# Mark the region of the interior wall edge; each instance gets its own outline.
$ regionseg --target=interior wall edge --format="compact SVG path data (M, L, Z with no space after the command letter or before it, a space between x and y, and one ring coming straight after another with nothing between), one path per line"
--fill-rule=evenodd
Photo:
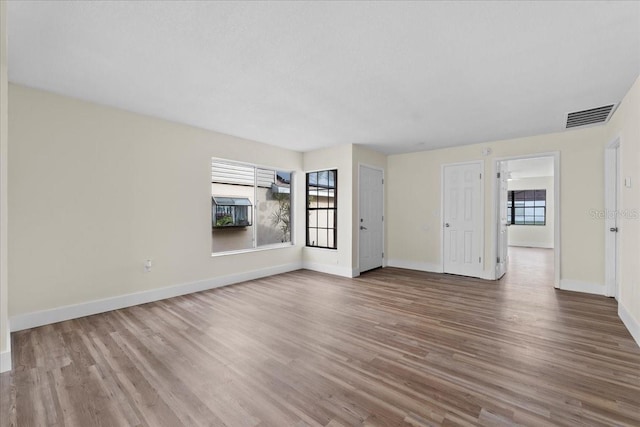
M635 341L640 348L640 320L636 319L626 307L622 303L618 302L618 315L621 320Z
M604 296L605 288L604 284L588 282L563 278L560 281L560 285L559 289L569 291L579 292Z

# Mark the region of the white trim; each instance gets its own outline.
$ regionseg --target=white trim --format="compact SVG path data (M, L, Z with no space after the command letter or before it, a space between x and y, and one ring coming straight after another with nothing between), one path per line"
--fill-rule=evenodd
M86 316L151 302L173 297L211 289L246 281L297 270L302 268L301 263L291 263L262 269L249 271L183 284L96 300L39 311L12 316L10 320L11 331L13 332Z
M0 373L9 372L12 368L12 364L11 351L9 350L4 352L0 353Z
M331 265L319 263L304 261L302 264L302 268L305 269L328 274L344 277L351 278L356 277L360 274L358 270L347 267L342 267L335 265Z
M473 274L471 277L479 277L484 278L487 274L485 271L486 264L485 241L485 180L486 176L485 163L484 159L470 161L449 163L441 164L441 183L440 187L441 199L440 203L441 207L440 238L440 255L441 263L440 270L444 272L445 257L444 248L444 234L445 190L445 168L452 166L475 165L479 165L481 170L480 187L480 211L481 215L480 222L481 226L479 231L480 239L480 249L481 265L478 275ZM495 279L495 256L494 254L493 273L490 273L491 279Z
M356 229L357 234L356 257L356 265L353 271L357 271L357 274L351 277L358 277L360 274L360 261L359 257L360 253L360 240L359 225L360 227L359 219L361 218L360 213L360 176L361 168L364 167L382 172L382 206L383 218L385 217L386 210L385 187L384 183L385 175L385 170L382 168L364 163L358 162L357 200L358 200L357 222ZM385 219L382 220L382 248L383 252L382 263L382 267L386 267L385 234L386 226Z
M561 276L561 208L560 204L561 182L560 166L561 156L559 151L534 153L522 155L493 158L493 175L495 178L497 171L498 163L502 161L547 157L552 157L554 160L554 247L554 288L560 288ZM499 230L497 226L498 219L497 204L497 183L494 178L493 190L492 219L491 223L492 235L494 238L494 242L497 242ZM497 256L497 247L492 244L491 253L491 261L492 266L491 270L495 276Z
M397 259L388 259L387 264L388 267L391 267L407 269L421 271L439 273L443 273L442 264L438 263L421 262L409 261Z
M605 252L605 295L618 298L619 294L618 278L620 277L619 264L619 238L617 238L616 233L610 231L610 228L617 227L617 220L616 216L620 203L620 168L619 164L620 158L620 137L616 136L606 147L604 153L604 204L605 210L604 214Z
M621 320L637 344L640 346L640 321L632 316L631 312L623 305L619 303L618 306L618 315Z
M260 246L253 248L242 249L238 250L234 250L219 252L212 252L210 257L221 257L233 255L264 251L271 250L279 249L292 248L296 245L292 242L286 242L284 243L278 243Z
M604 295L605 288L603 284L573 280L569 279L561 279L559 289L563 290L593 294L600 295Z

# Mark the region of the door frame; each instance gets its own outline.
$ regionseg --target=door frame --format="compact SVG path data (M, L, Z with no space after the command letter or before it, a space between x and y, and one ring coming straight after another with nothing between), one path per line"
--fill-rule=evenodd
M618 215L620 204L620 186L621 182L620 167L620 136L616 136L605 148L604 159L604 195L605 209L604 214L605 252L605 296L613 297L618 299L620 290L616 280L619 276L620 272L619 267L619 240L609 229L616 226L616 220L615 215Z
M473 160L475 161L458 162L441 164L441 172L440 176L441 180L440 190L441 196L440 205L441 209L440 218L440 267L442 272L445 272L445 252L444 248L445 238L444 234L445 212L445 168L451 166L462 166L476 164L480 166L481 173L480 208L480 222L482 225L479 231L480 240L479 244L480 246L481 266L482 270L480 276L472 276L487 279L486 267L485 244L485 181L486 173L484 160ZM492 275L495 275L495 264L494 266Z
M494 243L491 249L491 262L493 274L493 280L496 280L497 254L498 250L499 228L498 224L499 218L498 204L499 200L497 176L498 167L498 163L502 161L526 159L545 157L552 157L554 160L554 287L560 289L561 265L561 232L560 179L560 151L550 152L533 153L522 155L510 156L494 158L492 176L493 196L492 217L491 226Z
M494 168L496 172L493 174L494 180L495 202L496 200L495 207L497 217L495 225L497 228L495 252L496 252L495 260L495 280L500 279L507 271L506 263L508 262L508 254L504 260L505 266L505 272L501 275L498 274L498 257L502 255L502 252L498 250L501 246L503 242L501 235L502 224L501 217L501 212L502 206L500 206L501 195L500 193L502 177L497 177L498 165L508 162L508 160L496 160ZM506 238L507 242L507 255L508 253L508 227L507 230L507 234ZM507 188L507 202L508 200L508 186Z
M356 225L352 227L357 233L356 260L356 268L354 272L354 278L360 274L360 246L361 242L359 228L361 215L360 198L360 172L362 167L376 170L382 172L382 210L383 214L382 235L382 246L383 250L382 265L383 268L387 266L387 251L385 250L386 238L386 213L385 176L385 172L384 168L365 163L358 162L357 196L357 217L355 221Z

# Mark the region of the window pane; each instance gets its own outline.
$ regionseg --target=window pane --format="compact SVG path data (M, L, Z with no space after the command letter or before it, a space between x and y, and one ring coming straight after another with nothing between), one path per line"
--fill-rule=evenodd
M319 187L318 190L318 208L326 208L330 205L328 205L327 191L325 188Z
M326 209L316 210L317 217L318 219L317 226L321 228L327 228L328 226L328 221L329 211Z
M328 229L324 228L319 228L317 231L317 246L322 247L327 247L328 242L328 238L327 235Z
M545 218L543 217L535 217L535 223L538 225L545 225Z
M515 219L515 224L524 224L524 216L516 216Z
M335 188L336 184L336 171L329 171L328 180L329 187L334 188Z
M334 234L334 230L333 229L329 229L328 232L328 245L326 245L330 248L335 248Z
M523 208L515 208L515 215L519 216L523 216L524 214L525 209Z
M270 183L269 188L259 185L257 189L258 203L256 207L257 227L257 246L291 242L291 215L290 172L272 171L275 181Z
M318 243L318 230L315 228L309 228L308 231L308 237L307 242L309 246L318 246L317 241Z
M250 166L237 164L230 162L221 162L212 158L211 194L212 198L212 214L211 249L212 253L249 249L254 247L253 233L256 226L253 216L255 203L254 196L255 168Z
M329 185L329 171L320 171L322 172L317 172L318 178L318 187L323 188L327 188Z
M545 214L545 208L540 207L536 207L535 209L534 207L534 215L537 216L542 216L542 218Z
M309 210L308 213L308 227L311 227L316 228L318 223L317 216L317 210Z

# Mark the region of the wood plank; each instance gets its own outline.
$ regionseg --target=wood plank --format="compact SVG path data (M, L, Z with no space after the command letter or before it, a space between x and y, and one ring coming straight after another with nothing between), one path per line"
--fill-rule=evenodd
M555 290L552 285L552 250L512 249L508 274L498 282L390 268L372 271L352 280L303 270L24 331L12 334L14 371L0 375L0 426L85 426L91 425L138 426L214 425L225 426L410 426L544 425L640 426L640 351L618 317L615 299Z

